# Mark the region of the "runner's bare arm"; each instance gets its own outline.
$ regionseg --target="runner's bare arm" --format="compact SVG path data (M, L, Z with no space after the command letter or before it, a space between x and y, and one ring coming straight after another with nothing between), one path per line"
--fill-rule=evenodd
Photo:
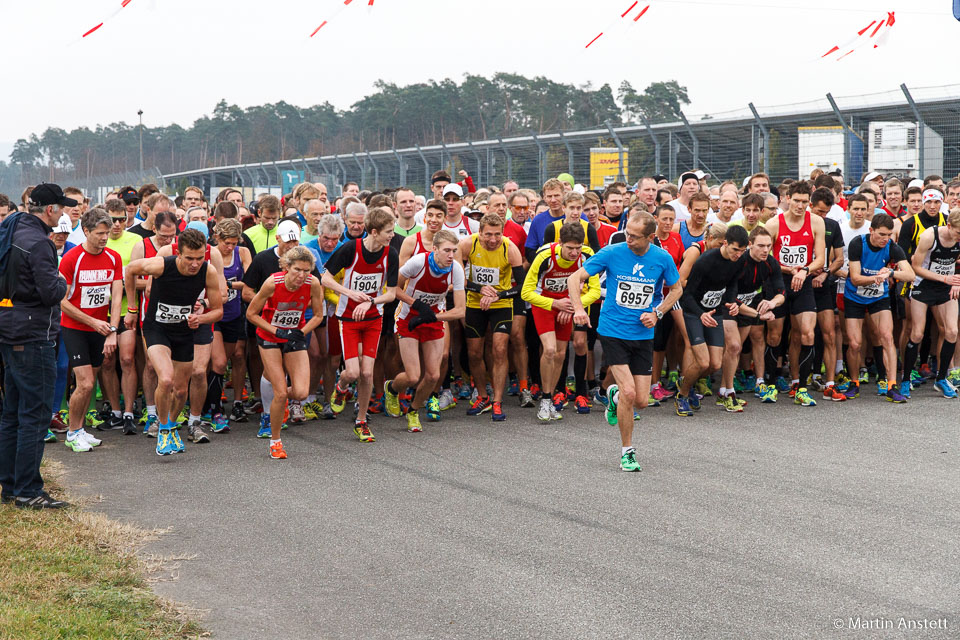
M453 290L454 308L436 314L437 319L441 321L453 321L462 319L465 315L466 302L465 290Z
M223 315L223 309L222 305L225 292L225 281L221 273L212 265L208 263L206 271L206 297L209 302L208 309L205 313L199 315L198 317L200 324L212 324L222 319ZM219 256L219 252L212 252L211 255Z
M249 304L246 314L247 321L272 335L276 335L276 327L274 327L261 317L262 310L266 302L273 294L275 290L275 286L272 278L268 278L263 284L259 292L258 291Z

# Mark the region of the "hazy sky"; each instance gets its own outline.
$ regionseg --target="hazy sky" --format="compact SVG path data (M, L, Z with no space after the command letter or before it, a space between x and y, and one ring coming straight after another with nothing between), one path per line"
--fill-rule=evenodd
M133 0L94 34L80 41L80 36L120 8L120 0L0 0L0 24L4 25L5 52L2 76L8 95L0 122L0 157L6 158L14 140L54 125L65 129L122 121L137 123L136 111L143 108L145 125L154 126L176 122L186 127L223 98L242 107L281 100L303 107L326 100L343 109L370 92L377 78L403 84L473 73L488 76L500 71L544 76L567 83L617 86L626 78L640 91L651 82L674 79L688 88L692 104L685 110L692 115L742 108L749 100L760 106L812 100L829 92L841 96L895 89L903 82L915 87L956 83L955 61L960 58L960 23L953 19L949 0L889 0L887 4L863 0L731 0L641 0L631 16L648 3L651 9L636 23L619 17L633 0L462 0L458 1L376 0L372 11L360 0L344 8L342 0ZM820 55L893 9L897 18L885 47L859 50L841 62L820 61ZM326 18L331 21L312 39L307 36ZM607 33L587 50L584 45L605 28Z

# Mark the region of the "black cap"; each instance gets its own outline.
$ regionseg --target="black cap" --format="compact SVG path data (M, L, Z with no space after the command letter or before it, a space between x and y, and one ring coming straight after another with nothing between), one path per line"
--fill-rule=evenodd
M653 176L653 180L657 182L658 183L662 181L668 181L668 179L665 175L661 174L658 174Z
M41 206L57 205L69 207L77 206L79 203L74 199L65 197L63 191L59 185L51 183L42 183L34 188L30 195L30 201L36 205Z
M136 204L140 202L140 198L136 190L132 189L128 189L120 193L121 200L128 204L132 203Z

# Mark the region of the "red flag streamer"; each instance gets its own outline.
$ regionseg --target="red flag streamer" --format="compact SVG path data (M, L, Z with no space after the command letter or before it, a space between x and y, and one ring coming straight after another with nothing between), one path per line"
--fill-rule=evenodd
M616 22L616 19L609 24L595 37L584 47L588 48L593 44L606 32L610 30L611 26ZM620 18L623 19L627 18L639 4L639 0L635 0L625 11L621 13ZM646 5L636 16L632 18L632 22L637 22L649 9L651 5Z
M326 25L333 21L346 7L352 4L353 0L343 0L342 5L336 10L333 13L328 19L322 21L322 23L311 33L309 37L312 38ZM374 4L374 0L368 0L367 4L368 10L372 10Z
M597 40L603 35L603 32L601 32L592 40L587 44L585 48L588 48Z
M821 59L829 57L840 51L846 52L834 59L838 61L844 59L866 44L871 44L874 49L885 43L889 36L890 29L895 23L895 13L891 11L887 13L886 17L879 20L874 20L864 27L856 32L855 36L843 44L835 45L823 55Z
M120 7L113 12L110 16L89 30L80 37L85 38L100 29L107 22L117 15L120 11L126 7L133 0L122 0Z
M104 22L102 22L97 25L85 33L84 33L82 37L84 38L93 33L103 26Z

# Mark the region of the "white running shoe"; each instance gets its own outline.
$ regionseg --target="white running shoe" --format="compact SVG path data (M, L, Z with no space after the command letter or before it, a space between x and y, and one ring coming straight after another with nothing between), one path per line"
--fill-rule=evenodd
M92 447L98 447L102 442L101 440L96 438L91 434L84 429L82 427L79 431L79 435Z
M456 401L451 390L452 389L443 389L439 397L439 407L441 411L449 409L456 405Z
M549 399L543 398L545 399L541 399L540 404L537 415L538 420L545 422L552 420L551 411L552 405Z

